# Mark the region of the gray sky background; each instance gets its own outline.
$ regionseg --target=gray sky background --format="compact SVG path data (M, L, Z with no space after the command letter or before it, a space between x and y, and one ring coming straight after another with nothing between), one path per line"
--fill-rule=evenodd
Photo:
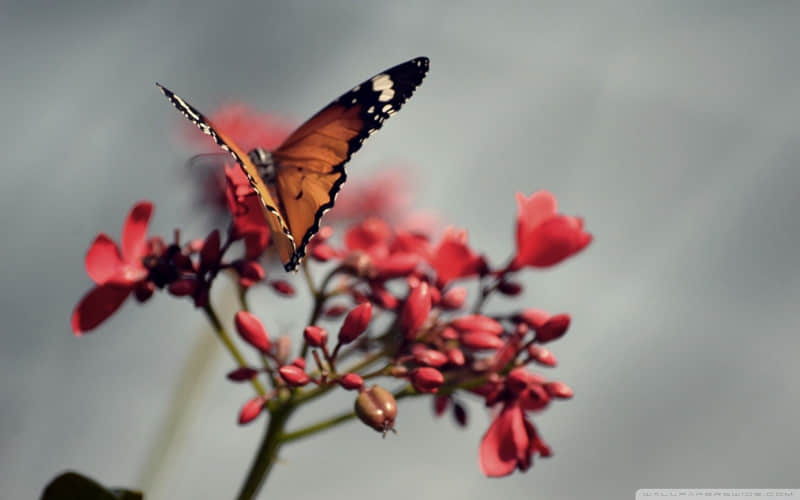
M489 416L477 403L466 431L431 416L429 400L402 402L398 435L383 440L356 422L288 448L261 496L315 498L448 498L623 499L646 487L797 487L800 399L797 386L800 221L798 210L800 134L799 4L788 2L647 2L582 4L383 2L16 2L0 1L0 144L5 155L0 177L0 312L3 346L0 350L0 498L36 498L44 482L65 468L80 470L109 484L150 486L148 498L231 498L236 492L261 436L262 426L236 427L236 412L250 392L223 379L233 363L211 339L201 315L186 302L160 296L143 308L130 304L92 335L76 340L68 329L71 309L91 284L83 269L84 250L100 230L117 237L131 203L144 198L157 203L152 233L169 234L175 225L198 237L206 230L181 163L191 151L178 140L179 117L152 85L158 79L206 111L230 97L299 121L343 91L379 70L421 54L431 58L431 72L413 100L354 158L349 172L360 179L388 164L407 165L417 183L419 204L470 230L470 240L497 262L505 260L513 245L514 192L547 189L557 195L563 213L585 216L595 240L585 253L549 271L525 273L528 293L503 309L530 305L574 315L570 334L552 346L561 366L548 373L574 387L576 398L553 406L535 421L556 455L502 481L483 479L477 466L477 448ZM261 290L253 300L270 331L300 330L304 301L285 301ZM172 401L186 398L193 414L178 432L162 428ZM298 424L351 404L352 395L340 394L297 417ZM193 392L179 384L188 360L208 359ZM171 436L169 450L157 475L145 467L162 435Z

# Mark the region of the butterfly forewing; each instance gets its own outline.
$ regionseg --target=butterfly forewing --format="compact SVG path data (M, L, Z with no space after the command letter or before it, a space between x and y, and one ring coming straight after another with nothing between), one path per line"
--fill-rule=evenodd
M421 82L429 69L429 60L423 57L414 59L391 68L354 87L319 112L293 132L272 154L277 167L276 191L289 227L297 244L294 253L285 265L287 270L295 269L304 256L307 244L318 230L322 215L333 206L336 195L346 178L344 166L354 153L359 150L365 139L381 127L385 120L400 109Z
M158 83L156 84L167 98L187 119L193 123L204 133L208 135L224 150L230 153L236 162L243 170L249 181L251 186L260 199L265 218L272 232L280 256L283 262L289 262L296 251L294 239L292 234L270 193L247 154L232 141L226 137L202 114L180 97Z

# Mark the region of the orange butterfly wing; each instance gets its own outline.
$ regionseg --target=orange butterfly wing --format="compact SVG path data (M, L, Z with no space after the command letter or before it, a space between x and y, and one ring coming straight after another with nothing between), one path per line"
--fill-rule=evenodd
M348 91L315 115L296 130L271 154L276 166L276 192L280 209L297 244L288 261L284 261L286 270L295 270L304 256L309 241L318 230L323 214L334 206L335 198L346 178L344 166L370 135L379 129L387 118L399 110L421 82L429 69L429 59L422 57L402 63L379 74Z
M258 173L257 169L246 153L231 140L223 135L207 118L181 98L160 84L155 83L167 98L187 119L193 123L204 133L208 135L224 150L229 152L242 169L260 200L265 218L272 232L274 240L280 256L283 262L288 262L296 252L296 247L293 235L280 212L269 190Z

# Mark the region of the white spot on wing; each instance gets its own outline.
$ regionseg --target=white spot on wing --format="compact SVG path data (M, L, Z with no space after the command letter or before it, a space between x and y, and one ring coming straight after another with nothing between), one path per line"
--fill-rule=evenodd
M373 86L373 90L377 92L382 91L386 89L390 89L393 85L391 78L388 74L381 74L376 76L372 80Z

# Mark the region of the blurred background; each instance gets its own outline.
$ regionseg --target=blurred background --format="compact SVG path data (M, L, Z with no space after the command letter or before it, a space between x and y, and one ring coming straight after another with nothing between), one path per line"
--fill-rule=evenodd
M551 346L561 364L547 374L572 386L576 398L555 404L535 420L555 457L536 461L531 471L495 481L483 478L477 465L478 443L490 420L486 410L474 403L467 430L456 427L450 418L434 419L428 398L401 402L397 436L382 438L356 421L287 448L260 497L423 499L453 498L630 499L639 487L797 487L800 399L798 392L800 199L799 4L788 2L703 2L557 3L307 2L4 2L0 3L0 51L3 167L0 171L0 322L0 498L37 498L44 484L63 469L76 469L108 484L145 488L149 499L234 497L261 437L264 422L238 428L235 417L251 388L224 380L233 364L189 302L161 294L143 308L131 302L89 336L74 339L68 323L72 308L91 285L82 265L85 251L98 231L117 237L132 203L147 198L157 205L150 234L168 234L179 225L187 236L203 237L210 228L183 160L196 151L181 140L182 120L152 85L158 80L209 112L230 98L299 123L351 86L389 66L419 55L431 57L431 72L414 97L351 162L351 179L364 179L391 165L407 167L418 205L469 231L471 243L499 264L513 251L514 193L548 189L557 196L562 213L584 216L595 240L585 252L548 271L523 273L528 292L502 309L531 306L573 314L568 336ZM307 301L282 299L264 289L253 294L254 308L270 331L300 333ZM351 404L352 394L340 393L296 417L298 425ZM177 429L168 425L176 404L189 410Z

